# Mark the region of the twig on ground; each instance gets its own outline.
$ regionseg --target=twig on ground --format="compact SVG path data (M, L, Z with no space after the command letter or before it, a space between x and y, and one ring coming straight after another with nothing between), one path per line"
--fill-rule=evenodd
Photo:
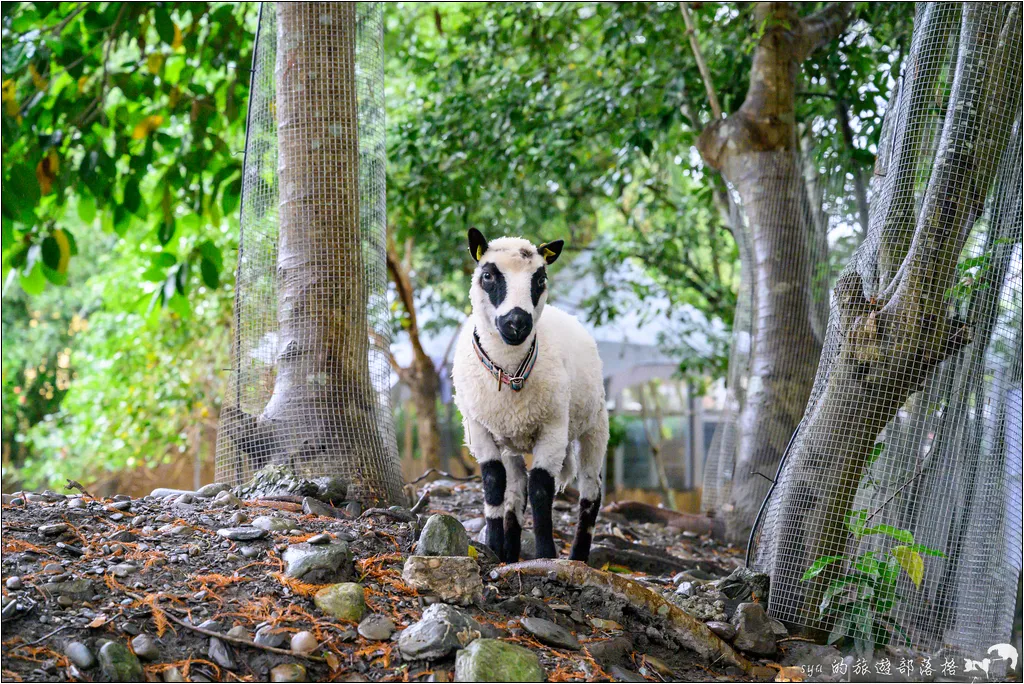
M63 489L68 490L74 489L78 491L85 496L95 499L96 498L81 485L77 480L67 479L67 483Z
M459 481L472 481L480 479L479 475L474 474L466 476L456 476L446 471L440 470L436 468L430 468L409 483L411 484L415 484L427 478L432 474L438 474L448 479Z
M429 503L430 499L429 489L423 493L423 495L419 499L410 509L410 513L416 515L422 512Z
M64 625L52 631L33 641L17 645L13 647L14 649L32 646L40 643L66 629L72 627L72 625Z
M415 522L416 516L407 510L403 509L394 510L385 508L371 508L363 512L359 519L364 519L378 515L387 517L402 522Z

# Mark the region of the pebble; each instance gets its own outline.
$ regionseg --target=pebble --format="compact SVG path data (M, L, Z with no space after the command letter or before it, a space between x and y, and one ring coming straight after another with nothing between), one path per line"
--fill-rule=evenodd
M120 563L122 564L117 564L111 567L110 570L116 577L125 577L135 573L138 571L138 567L130 563Z
M89 647L80 641L70 641L64 648L64 653L71 661L76 666L82 669L91 669L96 663L96 659L93 653Z
M302 510L304 514L313 515L320 517L333 518L339 517L337 509L313 497L304 497L302 504Z
M24 506L26 502L23 498L19 497L15 497L10 500L10 505L15 506Z
M57 602L61 607L68 608L74 605L74 601L70 597L66 595L62 595L57 598Z
M223 483L212 483L202 486L195 492L195 496L199 498L213 498L222 492L228 491L231 489L230 485Z
M283 647L287 639L287 632L275 631L275 628L270 625L266 625L257 629L255 634L254 643L262 646L266 646L275 648L279 648Z
M8 578L5 583L6 588L10 590L18 590L23 588L23 582L20 576L15 575Z
M222 491L215 496L214 500L210 505L215 508L223 508L232 509L240 507L242 505L242 501L230 491Z
M736 635L736 627L729 623L722 621L710 621L705 624L710 630L724 640L731 641Z
M325 533L322 533L315 535L307 540L307 543L315 545L328 544L331 542L332 538L329 534Z
M270 674L270 682L300 682L307 681L307 675L305 667L300 664L294 663L284 663L278 665L271 669Z
M348 502L345 506L345 510L349 517L355 518L362 514L362 508L359 502L354 501Z
M384 641L389 639L395 631L395 623L388 617L381 614L372 614L365 617L358 625L358 634L369 640L378 641Z
M574 650L580 650L581 645L574 635L563 627L551 621L542 618L532 617L524 617L519 620L524 629L542 643L559 648Z
M131 506L131 500L122 500L120 501L116 501L108 505L107 508L118 511L126 511L130 510Z
M228 525L232 527L237 527L242 525L249 521L244 512L237 511L232 514L228 520Z
M399 636L398 645L401 655L408 660L433 660L443 658L466 644L470 639L480 635L480 624L457 608L446 604L439 603L430 606L423 612L421 620L402 631Z
M285 575L311 583L325 583L336 582L351 576L352 556L345 541L330 544L312 545L308 543L301 543L288 546L281 557L286 563Z
M194 496L194 492L187 490L164 488L155 488L150 495L151 497L160 499L170 497L176 497L186 493Z
M182 494L176 498L174 504L177 506L185 506L194 504L195 500L195 496L191 493L185 492L187 493Z
M130 525L134 528L139 528L144 526L147 522L146 516L138 515L133 518L130 522Z
M261 550L259 547L249 546L242 546L241 549L242 556L245 558L250 559L257 557L260 554Z
M261 529L267 532L284 532L292 529L294 524L290 519L275 516L258 516L252 520L250 524L254 527Z
M223 528L217 531L217 535L233 541L250 541L264 538L268 534L266 530L255 527L250 527L243 526L237 527Z
M415 548L415 556L468 556L469 537L460 521L451 515L443 514L434 514L429 517L422 530Z
M145 681L143 669L138 659L124 644L112 640L103 645L99 652L98 660L102 671L109 680L123 682L140 682Z
M227 636L248 641L253 640L247 628L242 625L234 625L226 634Z
M224 642L217 638L211 636L208 651L209 657L218 665L226 669L231 670L236 669L236 664L234 660L230 649Z
M87 503L80 498L71 498L66 504L68 508L75 509L82 509L87 507Z
M49 524L40 526L36 529L39 533L48 536L55 536L63 533L69 529L69 525L65 523L56 523L54 524Z
M44 574L55 575L63 573L64 569L62 564L60 563L51 562L44 565L42 571Z
M159 646L154 638L148 634L142 633L132 639L132 649L139 658L145 660L156 660L160 654Z
M305 631L296 632L291 638L290 643L291 650L302 654L307 654L311 653L318 648L319 644L316 638L311 632Z
M162 677L164 682L172 683L185 682L187 681L179 669L173 666L164 671Z
M359 583L346 582L332 585L324 588L317 592L314 597L314 603L320 610L334 618L358 623L362 619L366 609L364 588Z

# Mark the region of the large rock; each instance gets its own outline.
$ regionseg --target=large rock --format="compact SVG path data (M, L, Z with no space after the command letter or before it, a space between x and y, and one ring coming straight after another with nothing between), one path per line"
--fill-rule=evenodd
M580 650L581 644L569 630L549 620L535 617L523 617L520 622L524 629L542 643L559 648L574 650Z
M482 596L483 587L478 566L474 559L463 556L414 556L408 557L403 570L403 578L406 583L418 590L438 596L442 601L462 605L469 605Z
M231 490L230 484L222 483L210 483L196 490L195 496L199 498L213 498L222 492Z
M56 582L49 582L41 586L44 592L48 595L66 596L74 600L88 600L94 594L92 581L85 579L76 579Z
M732 622L736 629L736 635L733 642L734 647L747 652L759 655L774 655L777 649L776 637L770 619L760 603L743 603L738 606Z
M361 584L350 582L330 585L317 592L314 598L314 602L321 611L337 619L359 623L363 618L366 608L364 590Z
M480 624L459 610L449 605L440 603L429 606L423 613L422 619L400 633L398 644L401 655L408 660L432 660L444 658L457 649L462 648L480 636Z
M456 655L455 682L544 682L545 674L535 653L521 646L493 639L477 639Z
M142 666L138 658L122 643L111 641L103 645L99 652L98 660L103 673L110 681L119 682L146 682Z
M371 641L384 641L390 639L395 630L395 624L390 618L382 614L372 614L365 617L358 625L358 634Z
M306 543L295 544L288 547L282 556L286 566L285 575L305 582L322 584L342 581L350 578L353 574L352 557L346 542L338 542L324 545L313 545Z
M276 516L259 516L251 521L250 525L268 532L283 532L296 528L296 523L292 520L287 518Z
M436 514L429 517L423 528L415 549L415 555L424 556L466 556L469 552L469 538L461 522L452 516L444 514Z
M343 517L340 511L332 506L315 498L307 496L303 498L302 505L302 510L304 514L313 515L320 517L333 518Z

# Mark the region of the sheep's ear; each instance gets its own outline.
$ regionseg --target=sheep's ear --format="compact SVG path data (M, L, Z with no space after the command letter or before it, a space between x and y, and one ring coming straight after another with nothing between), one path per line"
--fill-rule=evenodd
M564 244L564 240L558 240L538 245L537 249L540 254L545 260L547 264L551 264L555 262L559 256L563 248Z
M480 231L474 227L471 227L468 232L469 251L474 260L478 262L482 257L488 248L488 244L486 239Z

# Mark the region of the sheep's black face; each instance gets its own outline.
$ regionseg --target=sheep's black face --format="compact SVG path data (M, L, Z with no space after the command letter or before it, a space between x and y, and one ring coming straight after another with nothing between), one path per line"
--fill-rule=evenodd
M469 237L471 253L478 262L471 291L471 298L478 329L491 329L499 334L502 341L507 345L518 346L529 340L546 302L547 292L547 265L554 262L562 248L562 241L535 246L525 240L516 238L501 238L489 244L477 230L471 229Z

